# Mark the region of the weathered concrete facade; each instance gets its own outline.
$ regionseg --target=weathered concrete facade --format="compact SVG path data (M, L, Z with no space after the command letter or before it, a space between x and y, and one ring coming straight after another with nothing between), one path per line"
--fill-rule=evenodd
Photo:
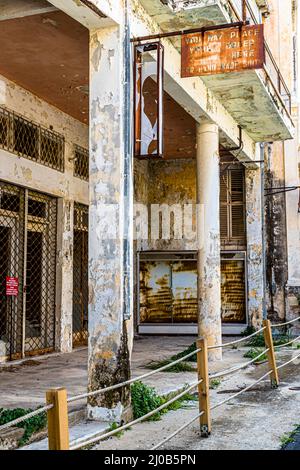
M57 216L59 221L57 233L56 311L55 326L55 350L69 353L72 349L72 313L73 291L72 285L73 281L73 211L74 201L84 204L88 204L88 183L74 176L74 145L78 145L84 148L88 148L88 127L52 106L23 88L1 76L0 81L0 106L9 111L17 113L29 121L58 132L65 138L65 144L64 163L65 169L63 173L36 163L26 158L20 157L0 148L1 165L0 170L0 179L6 182L49 194L57 198Z
M291 190L299 185L299 155L298 151L299 141L298 127L299 103L298 37L299 7L295 1L287 2L281 2L269 1L271 13L265 21L265 25L267 37L277 37L278 41L273 41L271 45L272 51L287 84L292 93L292 103L291 112L296 127L295 138L285 142L268 144L265 149L266 199L265 203L267 256L267 277L268 315L273 322L286 318L292 318L299 313L299 305L298 294L300 282L298 266L300 262L299 255L299 193L297 189Z
M90 47L91 66L90 75L90 97L91 103L90 126L90 191L89 272L89 386L91 390L127 380L129 376L129 351L127 326L123 316L123 267L122 263L123 251L122 228L124 223L123 198L122 190L124 174L123 164L124 154L122 129L124 125L122 107L123 107L124 59L122 44L122 28L112 27L91 34ZM104 398L100 397L91 398L89 402L89 417L107 420L120 420L130 396L126 389L121 389ZM101 406L103 399L105 404L109 404L110 412ZM107 80L108 75L111 79Z
M57 171L0 147L0 180L57 197L57 210L55 350L66 352L72 349L73 320L72 316L74 261L74 218L76 202L89 206L89 251L88 258L89 298L88 322L89 338L88 385L90 392L130 378L130 357L133 339L139 319L139 257L145 254L166 271L158 278L164 293L180 312L180 321L172 320L177 332L186 327L183 310L197 305L197 331L213 345L221 343L222 329L221 287L225 283L234 284L237 269L225 281L221 269L223 255L246 272L237 280L245 285L245 316L232 332L240 333L248 324L260 328L263 317L263 249L261 208L260 141L265 141L265 174L267 187L298 186L298 138L282 143L293 136L293 123L281 87L282 79L265 70L206 77L180 78L180 43L174 38L161 39L164 50L164 125L165 153L162 159L128 160L128 143L133 135L127 120L132 108L126 93L134 78L128 77L131 59L126 54L128 19L131 38L191 27L227 23L241 19L226 1L169 2L141 0L123 0L63 1L53 0L41 9L28 4L25 10L8 8L2 20L7 31L24 31L24 18L29 17L39 32L39 38L53 41L52 52L60 49L62 38L67 38L68 53L65 63L60 55L56 58L58 68L51 77L60 79L48 88L37 80L34 66L29 72L14 62L6 65L10 79L0 76L0 105L47 129L62 134L65 142L64 171ZM299 312L300 264L298 198L295 192L270 196L266 194L265 208L267 252L268 316L274 321L294 316ZM290 89L294 91L293 118L297 118L293 41L289 26L296 35L296 2L274 2L265 20L266 37ZM90 418L120 421L129 408L130 394L126 388L109 394L90 397L88 407ZM89 150L88 182L74 176L74 144ZM41 78L47 76L47 64L43 51L39 50ZM230 170L243 169L222 183L225 159ZM266 10L253 0L254 17L259 22ZM230 232L231 243L221 243L224 222ZM31 91L18 84L24 76ZM134 221L139 235L136 240L131 232ZM221 352L217 350L211 359L221 359ZM87 51L79 47L86 42ZM31 36L27 44L35 43Z

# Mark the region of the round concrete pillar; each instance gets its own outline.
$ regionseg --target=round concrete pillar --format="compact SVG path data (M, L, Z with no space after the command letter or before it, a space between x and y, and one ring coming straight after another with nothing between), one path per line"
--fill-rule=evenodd
M220 344L222 340L221 321L221 296L220 283L221 279L220 270L220 227L219 216L220 212L219 205L220 184L219 177L219 143L218 126L211 123L202 123L197 125L197 190L198 216L198 309L198 333L207 339L209 345L213 345ZM210 360L218 360L222 358L222 349L210 350L209 357Z

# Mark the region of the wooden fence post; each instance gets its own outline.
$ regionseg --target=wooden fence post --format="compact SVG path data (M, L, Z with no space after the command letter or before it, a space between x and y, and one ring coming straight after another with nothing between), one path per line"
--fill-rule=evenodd
M263 323L264 328L265 326L264 333L265 344L269 351L267 352L269 367L269 369L272 370L272 374L270 375L271 383L271 387L273 388L277 388L279 384L279 380L275 354L272 333L271 324L270 320L264 320Z
M48 427L48 450L69 450L69 437L68 414L67 393L66 389L62 388L57 389L51 389L46 392L46 400L47 404L53 404L53 408L47 411Z
M199 409L200 413L202 410L204 413L200 418L200 431L202 437L208 437L211 432L210 402L209 391L209 385L208 362L208 353L207 342L205 338L199 338L197 341L197 349L202 348L197 354L197 360L198 380L202 379L202 382L198 386Z

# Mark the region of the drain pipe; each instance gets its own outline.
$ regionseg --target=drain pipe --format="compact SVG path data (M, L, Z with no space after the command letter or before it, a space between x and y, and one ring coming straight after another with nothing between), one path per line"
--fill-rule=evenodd
M124 94L123 101L123 139L124 147L123 176L123 189L122 193L123 205L123 232L122 236L123 250L122 262L123 266L122 294L123 300L123 320L129 320L131 317L132 306L133 284L132 274L133 266L133 232L132 228L133 220L133 211L132 202L133 192L132 169L132 139L131 116L131 51L129 17L129 4L128 0L124 0L124 19L123 42L124 63L123 66Z
M265 143L260 143L260 156L261 164L260 162L261 182L261 215L262 237L262 258L263 280L263 293L262 306L263 320L267 319L266 295L266 287L267 283L266 272L266 249L265 232L266 234L265 225L265 162L264 157Z

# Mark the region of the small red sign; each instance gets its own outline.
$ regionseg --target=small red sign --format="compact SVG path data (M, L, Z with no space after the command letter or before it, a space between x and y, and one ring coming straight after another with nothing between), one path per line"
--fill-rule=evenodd
M8 277L7 275L6 280L6 296L18 296L19 284L19 279L16 277Z

